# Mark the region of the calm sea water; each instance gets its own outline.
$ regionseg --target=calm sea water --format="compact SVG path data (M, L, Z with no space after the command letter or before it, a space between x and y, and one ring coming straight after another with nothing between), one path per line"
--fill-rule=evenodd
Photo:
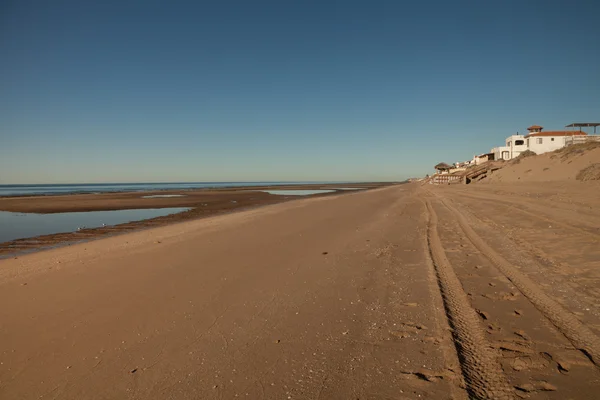
M161 209L142 209L107 211L79 212L44 214L20 213L0 211L0 243L12 240L50 234L72 232L80 228L94 228L113 225L164 216L189 210L189 208L163 208Z
M135 191L176 190L186 190L204 188L243 187L261 185L287 185L339 183L340 182L200 182L190 183L117 183L95 184L46 184L24 185L0 185L0 196L50 195L80 193L130 192Z

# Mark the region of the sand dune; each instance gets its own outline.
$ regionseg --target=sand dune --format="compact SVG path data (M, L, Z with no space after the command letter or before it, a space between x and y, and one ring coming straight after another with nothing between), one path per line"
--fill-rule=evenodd
M586 144L573 145L553 152L512 160L504 167L480 182L482 183L507 182L539 182L589 180L600 180L600 141Z

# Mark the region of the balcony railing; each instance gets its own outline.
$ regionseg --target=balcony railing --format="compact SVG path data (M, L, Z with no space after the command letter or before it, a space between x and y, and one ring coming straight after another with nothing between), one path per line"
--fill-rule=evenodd
M576 135L572 136L565 137L565 146L569 146L571 145L592 142L600 142L600 135Z

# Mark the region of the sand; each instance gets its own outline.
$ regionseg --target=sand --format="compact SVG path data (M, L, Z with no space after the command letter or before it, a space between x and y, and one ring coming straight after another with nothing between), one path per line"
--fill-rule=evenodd
M566 147L556 151L528 157L511 160L502 168L480 182L482 183L544 182L594 181L600 181L600 142L591 142Z
M250 399L464 399L469 398L591 399L600 391L599 349L600 321L600 231L600 186L577 181L549 183L500 183L436 187L409 184L347 194L297 200L198 220L191 220L0 261L0 399L74 399L93 398Z

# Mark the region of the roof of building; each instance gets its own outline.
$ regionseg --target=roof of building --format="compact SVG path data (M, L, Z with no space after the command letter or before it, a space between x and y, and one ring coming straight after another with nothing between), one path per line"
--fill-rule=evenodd
M584 132L580 131L547 131L543 132L537 132L531 133L525 136L526 138L533 137L538 137L543 136L541 137L554 136L573 136L588 135Z
M543 129L543 127L538 125L533 125L528 128L526 129L528 130Z
M447 164L442 162L442 163L437 164L434 168L440 170L450 169L453 167Z
M595 127L600 126L600 123L573 123L566 126L567 127Z

